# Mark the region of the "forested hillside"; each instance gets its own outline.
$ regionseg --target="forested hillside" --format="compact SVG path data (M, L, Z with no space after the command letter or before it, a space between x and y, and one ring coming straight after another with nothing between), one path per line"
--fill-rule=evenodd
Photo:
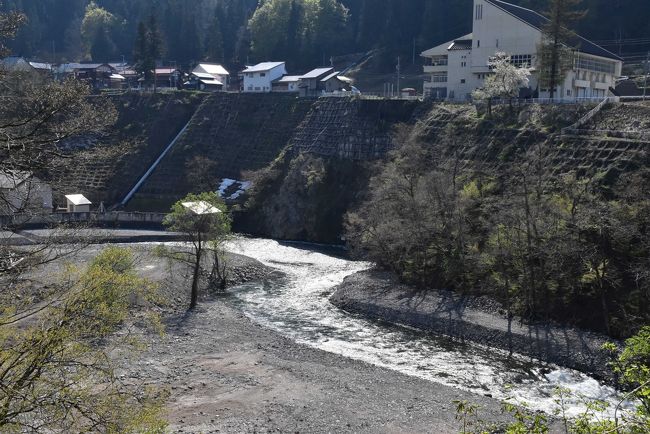
M409 59L412 55L446 40L469 32L471 28L471 0L144 0L4 0L0 10L22 9L29 18L29 23L19 34L12 47L16 54L51 61L66 61L89 60L100 61L130 59L138 23L155 14L162 28L165 46L163 61L185 67L202 60L220 61L233 66L270 59L287 60L290 67L301 68L329 62L332 56L366 51L375 48L383 48L379 67L393 68L395 56L400 54ZM641 59L649 48L650 28L650 2L643 0L584 0L583 5L590 13L578 24L578 30L586 36L605 43L609 49L634 60ZM510 0L514 3L541 11L545 9L547 0ZM617 45L616 40L626 41Z

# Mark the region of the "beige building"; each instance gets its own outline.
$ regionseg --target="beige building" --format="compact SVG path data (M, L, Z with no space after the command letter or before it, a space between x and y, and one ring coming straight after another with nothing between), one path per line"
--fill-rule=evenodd
M430 76L424 84L424 94L433 98L460 101L470 100L473 89L481 87L485 78L489 75L488 60L497 52L504 52L510 55L515 65L531 67L533 71L530 88L522 90L522 97L548 98L550 94L549 90L540 88L535 72L537 61L537 48L542 40L542 27L548 20L537 12L498 0L474 0L473 15L473 32L425 51L421 54L425 59L424 72ZM556 90L555 99L572 100L584 98L603 98L610 95L609 89L615 87L616 79L621 75L622 59L612 53L584 38L578 36L575 42L574 67Z

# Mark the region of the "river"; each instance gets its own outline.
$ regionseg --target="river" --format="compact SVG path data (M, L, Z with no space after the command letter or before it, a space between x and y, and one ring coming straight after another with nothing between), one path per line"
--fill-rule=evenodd
M320 252L312 245L282 243L270 240L241 238L230 243L227 250L257 259L264 264L282 271L286 277L278 281L248 284L233 289L233 303L252 320L281 333L300 343L434 382L526 406L552 414L558 407L556 389L560 387L571 391L573 396L565 405L568 416L579 414L585 410L584 400L599 400L608 402L612 409L619 403L619 396L615 390L579 372L541 363L522 356L509 357L506 352L472 344L461 344L445 338L402 327L370 321L344 312L331 304L328 299L334 288L347 276L370 267L369 263L351 261ZM625 403L624 408L631 408L632 403Z

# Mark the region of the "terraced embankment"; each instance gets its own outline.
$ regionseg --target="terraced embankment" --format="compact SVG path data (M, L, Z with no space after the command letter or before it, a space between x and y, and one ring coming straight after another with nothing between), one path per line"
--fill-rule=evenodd
M195 93L178 92L169 94L153 94L149 95L133 94L111 97L118 113L117 123L103 136L90 138L86 137L78 138L67 143L70 156L52 162L56 176L54 182L57 204L65 206L64 194L82 193L97 205L102 200L107 207L119 201L146 171L168 144L190 119L205 96Z
M289 95L272 94L266 95L217 93L209 96L195 113L186 132L137 193L130 208L135 209L168 208L171 203L189 192L197 191L198 184L209 185L216 191L222 178L242 179L242 172L261 169L271 163L286 145L297 127L309 111L312 101ZM209 173L192 173L187 164L199 156L212 167Z

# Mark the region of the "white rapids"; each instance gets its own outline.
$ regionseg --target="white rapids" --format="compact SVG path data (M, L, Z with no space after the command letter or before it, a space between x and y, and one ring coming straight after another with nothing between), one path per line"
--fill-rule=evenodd
M581 373L555 366L548 366L522 356L509 358L506 352L476 345L464 345L439 337L402 327L380 324L343 312L327 301L334 288L350 275L369 268L372 264L347 260L317 252L314 246L279 242L271 240L238 238L228 245L228 251L248 256L285 273L286 277L276 282L246 284L232 290L238 307L250 318L303 344L438 383L526 406L552 414L558 409L556 391L558 387L571 390L576 398L564 404L567 416L575 416L585 411L585 400L599 400L608 402L612 411L621 400L616 391ZM632 403L625 403L623 408L630 410Z

